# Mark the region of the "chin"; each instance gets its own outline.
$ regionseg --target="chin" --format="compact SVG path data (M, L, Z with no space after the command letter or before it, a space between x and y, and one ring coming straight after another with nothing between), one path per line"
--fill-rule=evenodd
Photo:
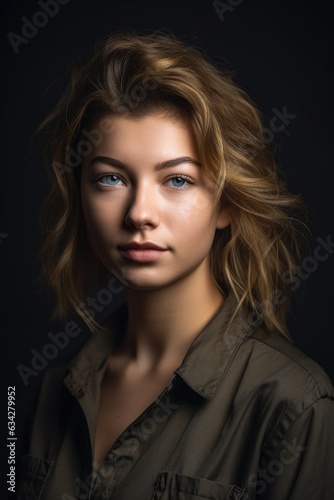
M176 273L172 277L169 272L168 276L163 276L163 273L159 272L155 272L150 274L149 272L142 273L141 277L138 272L134 273L129 270L124 271L124 268L122 271L122 277L124 281L125 287L134 290L143 291L147 291L160 290L168 287L180 282L193 273L190 271L178 274Z
M116 265L113 269L117 269L118 274L122 277L123 284L129 289L147 291L160 289L166 287L172 283L172 282L177 280L177 278L174 279L170 276L163 276L164 273L157 269L138 269L134 270L127 267L116 268Z
M161 280L143 279L134 279L126 275L122 275L126 288L132 289L133 290L144 291L148 291L157 290L166 287L170 284L172 283L168 282L162 282Z

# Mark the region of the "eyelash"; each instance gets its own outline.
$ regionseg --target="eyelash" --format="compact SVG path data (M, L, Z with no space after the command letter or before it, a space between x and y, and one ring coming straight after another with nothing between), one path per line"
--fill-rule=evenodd
M93 184L97 184L100 180L101 179L105 177L109 177L114 176L121 180L121 181L125 183L125 182L118 174L111 172L112 173L100 174L96 174L93 179ZM171 180L171 179L178 178L185 180L189 184L195 184L195 182L192 178L187 176L183 174L176 174L171 176L164 182L167 182ZM178 190L182 189L182 187L178 187L180 188L174 186L172 189L176 189ZM105 186L108 184L104 184Z
M115 176L123 182L125 182L119 175L111 172L112 173L100 174L96 174L93 179L93 184L96 184L101 179L105 177L110 177Z

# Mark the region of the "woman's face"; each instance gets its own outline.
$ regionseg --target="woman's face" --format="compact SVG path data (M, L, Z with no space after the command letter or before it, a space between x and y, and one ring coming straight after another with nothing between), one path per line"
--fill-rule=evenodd
M81 196L88 237L93 248L104 265L112 272L117 272L129 287L137 289L153 289L167 286L195 271L201 264L210 266L208 257L216 229L225 227L230 223L227 210L214 210L215 184L208 179L199 163L199 156L190 126L185 120L160 114L150 114L140 118L133 118L108 115L103 117L103 129L109 133L99 134L99 140L92 141L92 152L84 158L81 182ZM91 127L96 130L101 122L101 116Z

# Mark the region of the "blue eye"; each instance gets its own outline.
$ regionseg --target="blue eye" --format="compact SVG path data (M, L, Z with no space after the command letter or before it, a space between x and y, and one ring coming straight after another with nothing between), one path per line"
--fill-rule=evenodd
M118 185L123 184L123 181L115 174L110 174L106 175L103 175L99 176L96 180L96 182L101 182L99 183L107 185L111 186L115 186ZM104 178L104 182L102 181Z
M177 176L170 178L167 182L173 183L172 184L172 186L176 188L182 188L186 187L187 184L191 184L190 183L185 177L181 176Z

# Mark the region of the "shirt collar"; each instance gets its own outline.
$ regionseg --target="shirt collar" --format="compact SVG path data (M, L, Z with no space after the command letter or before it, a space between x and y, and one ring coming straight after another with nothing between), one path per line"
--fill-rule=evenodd
M67 374L64 380L64 383L72 393L77 396L81 396L90 385L90 388L96 385L96 378L101 379L103 371L107 361L108 357L112 352L114 346L122 331L122 327L126 317L126 307L124 303L101 325L105 327L105 331L94 333L70 362L67 367Z
M244 307L238 310L236 298L230 293L217 313L195 338L188 350L183 362L174 372L184 380L190 388L206 399L212 398L225 375L242 341L252 333L254 324L248 311ZM108 331L96 334L92 336L68 366L68 373L64 382L73 394L79 395L84 392L86 387L90 382L92 378L96 380L97 373L103 370L108 357L112 352L114 345L122 331L126 318L126 305L124 304L102 325L107 327Z
M189 349L181 365L176 371L191 388L204 398L210 399L214 396L217 389L225 375L240 345L246 337L250 335L253 330L252 326L254 322L251 314L244 307L238 310L236 298L230 293L225 300L221 307L215 315L194 340Z

